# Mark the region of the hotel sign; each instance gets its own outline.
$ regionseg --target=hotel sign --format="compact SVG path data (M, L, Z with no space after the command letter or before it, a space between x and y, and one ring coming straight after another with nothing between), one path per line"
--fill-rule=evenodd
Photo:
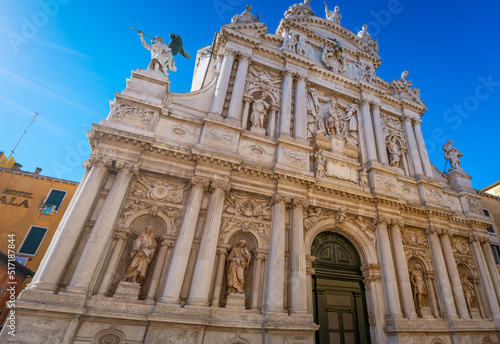
M4 203L3 204L28 208L28 199L32 199L32 193L28 193L23 191L8 189L4 189L3 194L4 195L0 197L0 203Z

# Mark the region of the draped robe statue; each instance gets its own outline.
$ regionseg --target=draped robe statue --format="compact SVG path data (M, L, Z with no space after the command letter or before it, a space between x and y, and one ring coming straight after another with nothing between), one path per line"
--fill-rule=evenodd
M131 256L133 258L124 276L123 280L128 282L132 281L137 283L141 283L145 279L147 270L150 263L153 258L157 245L152 226L148 225L144 230L136 239L133 244Z
M245 280L249 265L251 257L250 253L246 247L246 240L240 240L238 244L233 247L227 257L227 266L226 270L227 284L227 294L235 293L240 294L244 294Z

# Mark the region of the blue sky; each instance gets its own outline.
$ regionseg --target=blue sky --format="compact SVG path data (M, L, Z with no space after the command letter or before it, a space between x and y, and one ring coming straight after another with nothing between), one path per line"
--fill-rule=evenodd
M132 25L151 35L167 36L172 32L180 35L193 59L176 58L177 72L171 74L171 90L175 92L189 92L196 50L212 43L216 31L249 3L269 28L269 32L274 32L284 12L294 1L264 1L260 0L156 1L5 0L0 4L0 148L8 155L30 121L32 112L40 112L40 118L36 120L16 150L15 157L27 171L34 171L37 166L42 168L45 175L78 181L84 173L81 164L88 156L90 151L85 131L90 129L90 124L106 118L114 92L121 92L132 69L147 68L150 53L141 46L137 33L129 29ZM398 78L403 70L410 70L409 78L421 91L421 96L429 109L423 117L422 129L432 161L441 172L446 167L441 146L449 139L453 139L457 148L463 152L462 167L471 175L474 187L482 188L500 179L500 160L496 155L499 149L498 130L500 126L500 52L498 33L495 25L500 8L500 1L458 1L400 0L380 1L359 0L328 2L329 7L340 6L343 26L356 32L366 23L373 37L378 39L382 64L376 74L388 81ZM317 16L324 16L324 6L321 0L312 0L311 5Z

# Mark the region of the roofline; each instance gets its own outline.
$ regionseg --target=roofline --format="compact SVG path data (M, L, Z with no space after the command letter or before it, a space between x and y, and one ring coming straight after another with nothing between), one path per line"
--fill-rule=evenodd
M500 185L500 180L480 190L485 192L488 191L490 189L491 189L499 185Z
M53 177L36 174L32 172L22 171L18 170L14 170L0 167L0 171L6 172L10 172L13 174L19 174L29 176L40 179L47 179L55 181L60 181L58 182L70 184L79 185L79 182L72 181Z

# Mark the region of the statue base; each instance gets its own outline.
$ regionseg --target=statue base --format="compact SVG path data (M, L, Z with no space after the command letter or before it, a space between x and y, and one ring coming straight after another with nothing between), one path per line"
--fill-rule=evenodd
M265 136L265 131L267 131L263 128L257 127L252 127L250 128L250 132L251 132L257 135L261 136Z
M419 317L424 318L434 318L434 315L433 317L432 312L429 306L425 306L417 310L417 313Z
M140 284L133 282L129 282L121 281L118 285L117 289L113 297L118 298L133 300L137 300L138 299L141 287Z
M245 304L246 298L245 294L238 294L232 293L227 296L226 307L226 308L231 309L238 309L240 310L245 309Z

